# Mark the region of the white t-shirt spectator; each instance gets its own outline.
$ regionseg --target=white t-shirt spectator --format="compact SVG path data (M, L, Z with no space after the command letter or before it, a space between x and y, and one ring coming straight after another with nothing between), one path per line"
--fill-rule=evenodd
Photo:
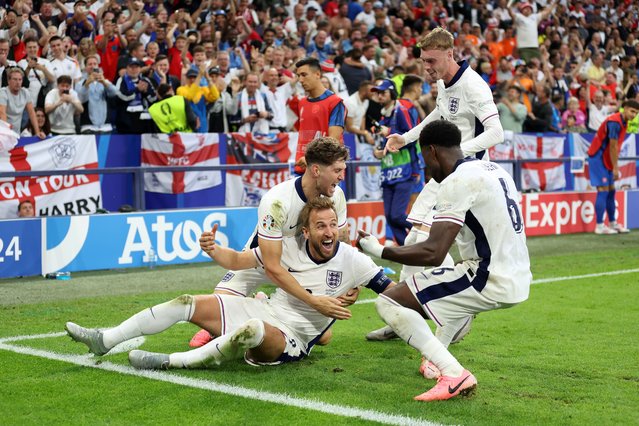
M347 117L351 118L355 127L361 128L362 124L364 118L369 105L369 100L367 99L361 100L358 92L356 92L351 95L344 101L347 111Z
M612 106L604 105L603 104L600 110L593 102L589 108L589 112L588 127L596 132L607 116L615 112L617 108Z
M519 13L515 13L515 20L517 48L539 48L538 35L538 25L541 19L541 14L537 13L532 14L527 17Z
M78 62L66 56L63 60L54 59L50 61L51 68L56 79L62 75L67 75L71 77L74 83L74 84L80 80L82 75Z
M73 104L67 101L48 114L49 121L51 124L51 130L53 133L66 134L76 134L76 129L74 121L74 115L76 110ZM52 89L47 95L45 99L45 107L57 103L60 99L60 94L58 89ZM79 102L79 99L77 94L72 88L69 93L73 98Z
M47 85L48 81L46 76L43 71L31 69L28 74L29 84L29 90L31 97L31 101L35 107L39 92L43 85ZM38 57L37 60L38 64L42 65L47 68L48 71L54 74L51 64L47 59ZM27 59L23 59L18 62L18 66L22 68L26 72L28 65Z

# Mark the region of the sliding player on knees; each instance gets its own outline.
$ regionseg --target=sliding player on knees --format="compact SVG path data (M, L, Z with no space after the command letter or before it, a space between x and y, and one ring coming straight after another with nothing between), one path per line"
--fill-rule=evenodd
M275 294L269 299L259 299L220 294L185 295L137 313L117 326L102 331L83 327L69 321L65 328L73 340L83 343L96 355L104 355L118 344L139 336L159 333L181 321L187 321L197 325L217 337L201 347L187 351L168 354L134 350L129 353L129 361L136 369L207 368L242 356L251 364L277 364L301 359L307 356L314 346L335 320L277 287ZM318 197L307 202L300 213L301 237L285 237L282 242L282 263L302 286L303 291L318 297L339 298L362 284L379 293L394 284L370 258L350 245L339 242L338 217L331 199L327 197ZM200 239L200 247L221 266L241 270L264 267L261 247L239 252L215 244L216 224L212 231L203 233ZM348 319L351 315L349 309L343 308L344 313L339 319Z

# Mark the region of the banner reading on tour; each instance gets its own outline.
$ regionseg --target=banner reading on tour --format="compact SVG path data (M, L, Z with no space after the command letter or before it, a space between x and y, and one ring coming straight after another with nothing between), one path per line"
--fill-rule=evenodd
M34 204L36 216L49 216L91 214L102 208L102 199L99 175L38 176L34 174L28 177L0 178L0 218L16 218L19 203L24 200L31 200ZM23 146L19 146L0 156L0 172L51 170L94 169L98 167L98 160L95 137L91 135L72 135L70 136L58 136L42 141Z

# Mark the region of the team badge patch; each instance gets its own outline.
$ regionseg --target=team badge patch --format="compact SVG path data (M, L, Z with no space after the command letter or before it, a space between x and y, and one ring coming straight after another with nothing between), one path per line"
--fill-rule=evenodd
M262 220L262 226L265 230L269 230L269 231L273 229L275 222L274 217L269 214L268 213Z
M326 282L329 288L336 288L341 284L342 280L342 273L343 272L339 271L327 270Z
M235 275L234 273L229 271L229 272L226 273L222 279L221 282L227 282L231 280L234 276Z
M449 112L452 114L454 114L458 112L460 99L459 98L451 97L449 100Z

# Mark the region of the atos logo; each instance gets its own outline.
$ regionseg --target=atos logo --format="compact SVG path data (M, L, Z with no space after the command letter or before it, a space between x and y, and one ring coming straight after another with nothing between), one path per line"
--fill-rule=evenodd
M153 247L160 263L166 263L171 262L177 259L185 261L193 260L199 255L208 257L201 249L199 245L199 238L204 230L211 230L213 223L219 223L220 228L227 226L227 214L222 212L215 212L206 216L201 224L191 220L172 222L167 221L165 215L158 215L154 217L155 221L149 224L145 220L145 216L135 216L127 217L128 232L121 256L117 259L120 265L133 264L132 253L138 253L145 255ZM223 246L229 246L228 236L218 229L216 236L217 243Z

